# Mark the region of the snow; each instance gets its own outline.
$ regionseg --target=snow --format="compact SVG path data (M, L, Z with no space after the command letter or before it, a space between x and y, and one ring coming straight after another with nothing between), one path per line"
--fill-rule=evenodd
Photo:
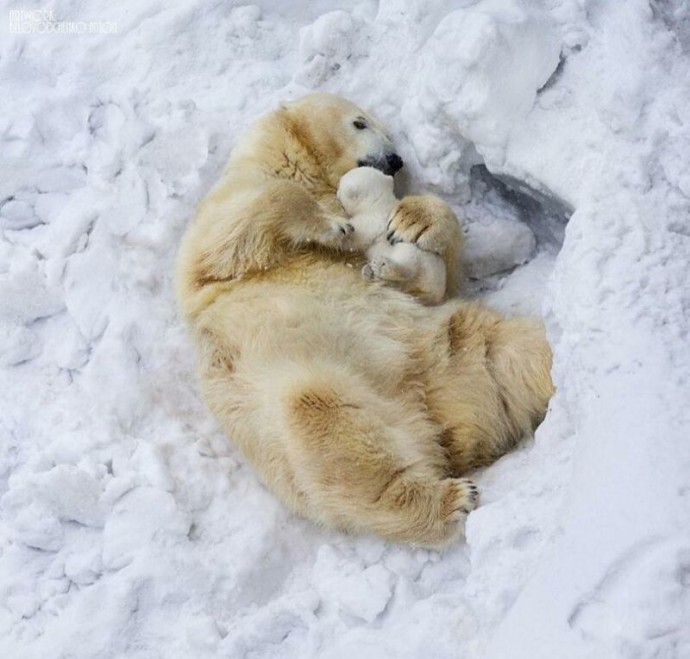
M690 8L680 0L462 0L402 0L231 4L59 1L52 6L56 21L114 21L115 32L10 34L13 5L2 16L0 147L0 653L4 657L395 657L680 659L690 656L690 348ZM238 136L258 115L313 88L337 92L372 110L389 126L406 164L397 184L404 190L440 193L462 217L468 244L469 293L509 313L541 313L554 346L557 393L535 438L478 475L483 502L467 519L466 540L442 554L324 531L292 516L261 485L204 409L194 382L192 348L176 312L171 282L175 248L194 207L212 185Z

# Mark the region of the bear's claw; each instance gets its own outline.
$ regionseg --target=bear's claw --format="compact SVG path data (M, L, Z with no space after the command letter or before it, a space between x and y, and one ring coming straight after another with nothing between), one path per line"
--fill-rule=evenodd
M443 501L443 507L449 521L453 521L467 515L477 507L479 495L478 489L474 482L466 478L458 478L456 479L448 479L447 489Z

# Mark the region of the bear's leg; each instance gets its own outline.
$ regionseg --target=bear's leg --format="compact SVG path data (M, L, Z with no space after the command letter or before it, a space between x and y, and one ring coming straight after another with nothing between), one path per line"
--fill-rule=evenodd
M314 243L337 249L345 248L354 229L346 215L330 211L324 206L301 185L293 181L280 180L264 184L261 194L254 200L253 206L258 212L258 216L251 225L251 230L265 232L270 238L281 237L296 245L301 246Z
M503 319L495 325L489 335L488 358L492 374L500 390L500 395L514 425L518 427L521 433L528 434L542 421L546 413L549 400L555 391L550 373L552 364L552 352L547 340L543 324L538 319L528 318Z
M540 321L530 319L504 319L499 314L474 304L466 304L458 308L448 321L447 330L448 354L442 367L430 385L429 403L433 415L443 426L442 444L447 451L454 473L459 474L491 463L513 448L522 437L531 433L544 416L553 388L550 376L551 352Z
M367 389L366 384L341 372L337 377L332 372L293 383L285 397L288 432L285 443L294 474L294 481L307 498L306 514L323 524L355 532L374 532L391 539L428 547L441 547L456 538L461 530L458 522L477 505L477 489L468 479L449 478L446 458L437 438L437 428L424 418L419 409L398 400L388 400Z

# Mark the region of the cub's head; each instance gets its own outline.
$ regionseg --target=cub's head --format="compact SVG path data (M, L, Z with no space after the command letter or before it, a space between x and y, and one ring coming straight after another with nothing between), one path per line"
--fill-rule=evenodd
M340 180L337 195L338 199L346 212L351 216L374 209L387 214L397 202L393 189L394 184L392 176L388 176L381 171L368 166L364 166L350 170Z
M332 184L336 184L343 175L354 168L363 166L376 168L387 175L392 176L403 167L403 162L396 152L382 125L373 117L357 106L343 98L328 93L318 92L306 96L294 102L287 104L281 109L295 140L299 141L305 152L314 158Z

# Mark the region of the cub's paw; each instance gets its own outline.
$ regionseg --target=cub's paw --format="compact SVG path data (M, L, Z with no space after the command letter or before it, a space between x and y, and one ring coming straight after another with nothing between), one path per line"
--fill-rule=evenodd
M443 518L450 522L458 520L464 517L477 507L479 498L479 492L477 487L472 480L465 478L458 478L444 480L445 490L442 499L442 508L441 513Z
M362 275L365 280L370 281L402 282L406 280L408 276L404 269L397 265L392 261L385 258L372 260L362 268Z
M390 266L390 262L386 259L378 259L368 262L362 269L362 277L367 281L376 281L386 279L386 273Z
M366 263L363 267L361 271L362 278L366 281L373 282L377 279L373 269L371 263Z

